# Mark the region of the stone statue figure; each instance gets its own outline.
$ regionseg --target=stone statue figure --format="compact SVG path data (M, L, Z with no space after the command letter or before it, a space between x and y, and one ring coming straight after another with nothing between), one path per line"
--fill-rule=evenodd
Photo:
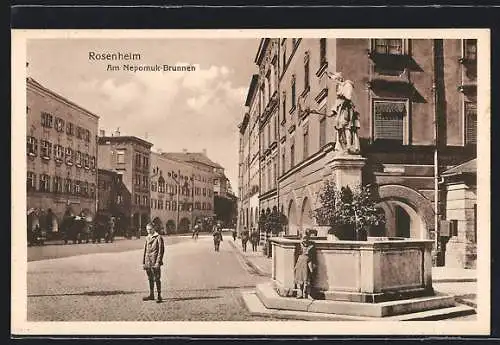
M335 116L334 127L337 133L335 148L335 151L343 153L354 154L359 154L360 150L358 131L360 127L359 114L356 110L352 100L354 84L351 80L345 80L341 72L337 72L335 73L327 73L328 77L337 83L336 88L336 93L337 99L331 111L332 115Z

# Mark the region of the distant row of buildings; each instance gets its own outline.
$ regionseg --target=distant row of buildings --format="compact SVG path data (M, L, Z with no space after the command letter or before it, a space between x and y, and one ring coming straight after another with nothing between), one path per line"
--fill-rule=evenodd
M67 99L46 88L32 78L27 78L27 210L37 210L42 213L50 212L51 231L57 231L64 214L84 214L92 216L98 213L116 217L119 229L142 229L152 220L168 232L188 231L196 221L218 218L228 221L233 217L224 209L219 216L214 206L221 197L235 203L235 198L223 167L208 158L206 152L182 152L176 153L152 151L153 144L136 136L121 136L118 130L110 135L98 130L99 117Z
M247 109L240 124L238 226L257 227L259 211L276 207L288 217L287 233L294 234L316 225L311 211L318 207L318 192L324 180L329 178L328 165L334 154L335 141L334 118L329 116L336 99L336 88L325 72L342 72L345 78L354 81L354 103L360 114L361 155L368 160L363 172L363 183L375 183L379 186L380 207L386 215L387 223L384 235L434 239L436 264L474 268L476 255L476 179L477 103L477 41L473 39L396 39L262 38L254 60L259 71L251 79L245 105Z

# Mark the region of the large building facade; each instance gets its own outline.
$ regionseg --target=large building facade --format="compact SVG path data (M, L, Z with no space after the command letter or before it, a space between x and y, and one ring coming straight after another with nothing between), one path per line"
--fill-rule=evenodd
M440 223L453 217L453 205L447 205L446 188L440 181L442 172L476 156L476 77L477 57L475 40L445 39L294 39L262 39L258 55L263 51L268 53L259 65L264 72L259 75L260 82L265 84L259 97L266 103L269 92L265 86L269 78L266 71L278 70L278 93L271 95L268 105L261 108L260 144L261 152L260 207L277 206L288 218L288 233L294 234L316 225L310 214L318 206L318 193L323 183L331 175L328 166L334 156L335 139L334 120L331 110L336 100L335 84L327 76L326 72L341 72L345 78L354 81L353 102L360 115L360 127L361 155L367 159L363 173L363 183L377 183L381 200L379 207L384 211L387 221L385 235L417 238L436 239L436 254L446 252L446 241L439 233ZM461 219L456 226L460 239L474 241L472 221ZM463 245L455 256L466 256L466 251ZM279 128L274 127L274 115L278 118ZM274 175L272 166L276 163L278 172Z
M139 229L144 233L146 224L150 221L150 158L152 143L134 136L123 136L117 131L111 136L105 136L104 133L98 138L98 163L99 169L111 170L118 174L124 187L123 193L127 195L131 198L130 207L126 215L122 218L126 219L123 224L136 231Z
M57 231L61 220L65 213L80 214L83 210L88 216L96 213L96 199L97 173L96 169L98 116L50 90L31 78L27 78L27 205L28 209L50 210L52 218L50 231Z
M239 216L238 231L244 228L250 229L258 225L259 209L260 168L259 125L260 112L259 109L260 105L258 87L259 75L255 74L252 77L245 104L247 110L239 127L240 135L240 148L239 183L239 201L238 212Z

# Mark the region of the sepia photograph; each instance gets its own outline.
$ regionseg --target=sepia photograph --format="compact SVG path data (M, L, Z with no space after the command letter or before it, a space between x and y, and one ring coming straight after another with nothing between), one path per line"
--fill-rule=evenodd
M12 280L12 331L19 334L323 334L488 334L490 325L489 182L490 70L489 31L481 29L455 30L307 30L13 30L12 38L12 158L13 183Z

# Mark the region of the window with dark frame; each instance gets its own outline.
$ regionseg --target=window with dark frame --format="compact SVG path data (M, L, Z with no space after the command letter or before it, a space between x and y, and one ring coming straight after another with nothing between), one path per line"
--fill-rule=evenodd
M295 147L293 142L290 147L290 166L292 169L295 165Z
M34 172L28 171L27 172L27 190L30 191L36 191L36 175Z
M398 101L376 100L373 103L374 129L374 140L387 140L403 144L404 140L404 122L407 115L407 101Z
M310 87L310 82L309 63L309 55L307 52L305 57L304 64L304 90L308 90Z
M31 136L27 136L27 154L31 156L36 156L38 152L37 140L36 138Z
M476 102L464 102L465 124L465 141L466 145L477 144L477 106Z
M292 76L291 87L291 100L292 108L295 108L296 106L296 80L295 75Z
M325 146L326 144L326 116L322 116L320 119L320 123L319 124L320 128L319 129L319 147L321 148Z
M326 38L321 38L320 41L320 66L322 66L327 62L326 53L326 47L327 41L326 43Z
M374 47L375 53L379 54L388 55L402 55L404 54L403 47L403 39L374 39Z
M52 145L49 141L43 140L40 141L41 145L41 156L46 159L50 159L52 152Z
M72 192L72 180L70 178L66 178L64 184L64 192L68 194L71 194Z
M72 148L68 147L65 150L65 156L66 164L71 165L73 164L73 152Z
M69 136L73 136L74 134L74 127L73 123L69 122L67 122L66 127L66 134L71 135Z
M50 192L50 178L49 176L45 174L41 174L40 176L39 185L39 191L44 192Z
M303 139L303 160L307 159L309 155L309 151L308 147L309 141L308 130L308 126L304 126Z
M283 92L282 105L282 120L281 118L282 123L286 123L286 94L287 93Z
M53 124L53 116L49 113L45 112L41 112L41 125L44 127L48 128L52 128Z
M464 42L464 58L470 61L474 61L477 60L477 40L475 39L465 39Z

